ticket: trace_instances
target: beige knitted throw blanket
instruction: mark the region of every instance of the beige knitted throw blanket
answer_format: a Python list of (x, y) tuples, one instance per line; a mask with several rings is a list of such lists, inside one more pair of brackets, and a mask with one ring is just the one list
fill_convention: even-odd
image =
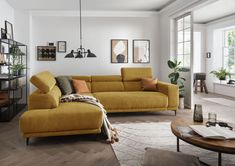
[(107, 136), (107, 140), (105, 140), (109, 143), (113, 143), (118, 142), (117, 130), (114, 128), (112, 126), (107, 117), (107, 112), (104, 108), (104, 107), (95, 97), (91, 96), (76, 94), (69, 94), (71, 95), (66, 95), (61, 97), (60, 100), (61, 103), (70, 102), (83, 102), (85, 103), (94, 105), (100, 108), (100, 109), (103, 113), (103, 121), (102, 132)]

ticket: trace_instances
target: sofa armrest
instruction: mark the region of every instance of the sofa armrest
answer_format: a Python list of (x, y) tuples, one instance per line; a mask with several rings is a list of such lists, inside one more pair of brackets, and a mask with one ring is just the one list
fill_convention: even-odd
[(50, 92), (46, 93), (44, 93), (39, 90), (37, 90), (30, 95), (28, 101), (28, 108), (29, 110), (38, 109), (50, 109), (58, 107), (61, 95), (61, 93), (58, 87), (56, 86), (54, 86), (54, 87)]
[(164, 82), (158, 81), (157, 86), (157, 90), (162, 93), (168, 96), (168, 109), (176, 110), (178, 109), (179, 101), (179, 87), (176, 85)]

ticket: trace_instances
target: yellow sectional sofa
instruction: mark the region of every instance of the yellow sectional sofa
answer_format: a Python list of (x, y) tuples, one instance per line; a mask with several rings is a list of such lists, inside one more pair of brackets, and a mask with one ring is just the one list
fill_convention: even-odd
[[(30, 80), (38, 89), (29, 96), (28, 111), (24, 112), (20, 118), (20, 129), (28, 144), (29, 138), (34, 137), (56, 136), (65, 135), (87, 134), (100, 133), (102, 125), (103, 119), (102, 113), (97, 106), (92, 105), (85, 103), (60, 103), (61, 92), (57, 85), (54, 77), (50, 72), (46, 71), (33, 76)], [(97, 98), (104, 106), (108, 113), (119, 112), (161, 111), (168, 110), (177, 111), (179, 94), (178, 86), (158, 81), (157, 85), (157, 91), (143, 91), (141, 88), (141, 78), (152, 78), (152, 72), (151, 68), (122, 68), (120, 76), (116, 75), (106, 76), (72, 76), (73, 79), (81, 80), (85, 80), (88, 87), (91, 93), (86, 93), (86, 95), (91, 95)]]

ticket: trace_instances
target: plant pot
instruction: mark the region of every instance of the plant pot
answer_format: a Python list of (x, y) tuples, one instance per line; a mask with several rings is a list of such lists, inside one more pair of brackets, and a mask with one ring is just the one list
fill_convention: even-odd
[(179, 100), (179, 109), (184, 109), (184, 97), (180, 97)]

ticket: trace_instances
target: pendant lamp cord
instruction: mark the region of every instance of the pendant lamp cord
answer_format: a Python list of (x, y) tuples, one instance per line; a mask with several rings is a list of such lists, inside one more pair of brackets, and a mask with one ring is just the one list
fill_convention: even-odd
[(80, 6), (80, 48), (82, 48), (82, 22), (81, 9), (82, 4), (81, 0), (79, 0)]

